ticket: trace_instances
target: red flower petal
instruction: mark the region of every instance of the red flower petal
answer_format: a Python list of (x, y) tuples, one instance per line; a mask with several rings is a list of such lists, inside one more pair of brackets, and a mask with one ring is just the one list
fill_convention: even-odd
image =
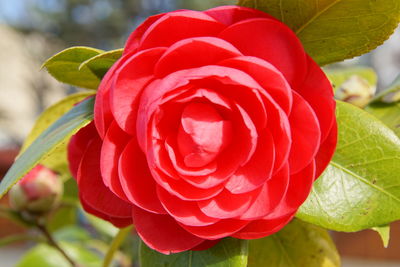
[(216, 36), (219, 32), (225, 28), (225, 26), (204, 13), (196, 11), (185, 10), (181, 11), (173, 12), (164, 15), (150, 26), (143, 36), (140, 44), (139, 49), (145, 49), (155, 47), (167, 47), (183, 39), (204, 36)]
[(128, 199), (133, 203), (141, 208), (151, 212), (164, 214), (166, 213), (159, 200), (156, 191), (156, 184), (149, 170), (145, 156), (138, 146), (136, 140), (132, 139), (126, 146), (121, 155), (119, 162), (119, 176), (122, 187)]
[(321, 135), (318, 120), (314, 112), (308, 103), (297, 93), (293, 92), (293, 104), (292, 111), (289, 117), (291, 127), (292, 139), (292, 144), (289, 157), (290, 173), (292, 174), (298, 172), (310, 163), (314, 158), (319, 148)]
[(315, 179), (316, 179), (320, 176), (327, 166), (331, 160), (334, 154), (336, 148), (338, 135), (337, 130), (338, 132), (336, 120), (334, 123), (331, 129), (330, 133), (323, 143), (322, 143), (318, 152), (316, 156), (315, 155), (316, 169)]
[(188, 183), (184, 180), (177, 180), (170, 177), (153, 167), (152, 173), (156, 180), (158, 184), (170, 193), (174, 195), (183, 200), (194, 201), (208, 199), (213, 197), (220, 193), (224, 188), (222, 184), (220, 184), (214, 187), (205, 189), (198, 188)]
[(78, 171), (78, 185), (81, 198), (92, 208), (111, 217), (129, 217), (131, 212), (131, 205), (119, 198), (106, 187), (103, 182), (100, 171), (101, 138), (95, 138), (88, 146), (82, 158)]
[(219, 218), (213, 218), (208, 216), (202, 212), (195, 201), (184, 201), (169, 193), (165, 190), (159, 186), (157, 188), (158, 195), (163, 205), (170, 215), (176, 219), (179, 222), (186, 225), (195, 226), (204, 226), (212, 224), (220, 220)]
[(100, 163), (100, 167), (103, 180), (104, 184), (115, 194), (121, 198), (127, 200), (126, 194), (125, 194), (121, 184), (118, 172), (118, 163), (120, 155), (125, 147), (129, 141), (130, 137), (126, 133), (121, 130), (115, 121), (113, 121), (109, 128), (103, 141), (101, 152)]
[(76, 134), (72, 136), (68, 144), (68, 156), (67, 154), (69, 167), (71, 173), (73, 177), (77, 179), (78, 175), (77, 174), (80, 163), (88, 145), (93, 139), (98, 138), (97, 132), (93, 122), (80, 129)]
[(165, 13), (161, 13), (163, 14), (159, 14), (148, 17), (143, 23), (141, 23), (129, 37), (124, 47), (124, 52), (123, 54), (125, 55), (131, 52), (135, 52), (137, 49), (143, 36), (143, 35), (152, 24), (165, 15)]
[(268, 121), (267, 127), (270, 131), (272, 135), (274, 142), (275, 152), (275, 156), (274, 173), (280, 170), (286, 163), (289, 156), (290, 150), (292, 145), (291, 128), (288, 117), (285, 113), (272, 99), (265, 97), (266, 107), (267, 107)]
[(278, 172), (268, 181), (264, 184), (260, 193), (256, 197), (254, 201), (245, 213), (239, 218), (245, 220), (250, 220), (259, 219), (264, 217), (275, 209), (281, 201), (285, 195), (289, 185), (289, 169), (288, 165), (286, 165)]
[(191, 103), (187, 104), (182, 113), (181, 122), (181, 126), (178, 131), (177, 141), (180, 154), (182, 155), (186, 166), (191, 167), (202, 167), (213, 161), (224, 148), (232, 142), (232, 122), (224, 120), (215, 108), (211, 104), (191, 102)]
[(103, 78), (99, 86), (96, 96), (94, 108), (94, 119), (95, 125), (99, 134), (101, 138), (105, 138), (104, 137), (109, 126), (113, 120), (110, 104), (109, 97), (110, 99), (110, 88), (115, 78), (115, 72), (119, 66), (126, 58), (121, 58), (108, 70), (106, 74)]
[(300, 206), (307, 198), (311, 190), (314, 181), (315, 171), (315, 164), (313, 160), (308, 166), (299, 172), (295, 174), (290, 176), (290, 182), (285, 196), (282, 201), (278, 204), (276, 206), (272, 213), (268, 214), (266, 218), (271, 219), (278, 218), (296, 212)]
[(202, 243), (204, 239), (195, 236), (181, 228), (170, 215), (160, 215), (148, 212), (144, 210), (134, 206), (132, 210), (133, 218), (137, 233), (146, 244), (151, 248), (165, 254), (176, 253), (188, 250)]
[(282, 229), (285, 225), (291, 221), (295, 214), (290, 214), (292, 215), (282, 217), (280, 218), (272, 219), (258, 220), (251, 222), (245, 227), (238, 232), (232, 235), (232, 237), (243, 239), (252, 239), (261, 238), (275, 233)]
[[(241, 54), (237, 49), (227, 42), (221, 39), (213, 37), (198, 37), (194, 38), (190, 38), (179, 41), (170, 47), (168, 49), (157, 64), (155, 70), (155, 76), (161, 77), (178, 70), (186, 69), (216, 64), (218, 62), (225, 59), (241, 55)], [(200, 55), (208, 55), (206, 56), (198, 56)]]
[(237, 48), (245, 55), (258, 57), (263, 59), (275, 66), (278, 70), (282, 72), (291, 86), (303, 82), (307, 68), (305, 52), (298, 38), (287, 26), (280, 22), (272, 19), (257, 18), (255, 19), (250, 19), (239, 22), (230, 26), (217, 36), (223, 39), (234, 45)]
[(273, 140), (271, 135), (269, 131), (265, 130), (263, 134), (258, 138), (257, 148), (253, 156), (247, 164), (240, 168), (230, 177), (228, 182), (225, 185), (226, 189), (235, 194), (239, 194), (251, 191), (259, 187), (270, 178), (272, 173), (274, 164), (275, 152)]
[[(159, 107), (162, 101), (162, 99), (167, 93), (187, 85), (192, 81), (200, 80), (212, 77), (212, 79), (224, 84), (231, 85), (237, 85), (245, 87), (263, 89), (250, 76), (241, 71), (230, 68), (218, 66), (206, 66), (204, 67), (178, 71), (173, 73), (160, 80), (155, 80), (145, 88), (141, 97), (138, 113), (137, 124), (137, 136), (140, 147), (145, 151), (146, 147), (147, 131), (150, 118)], [(263, 107), (263, 104), (259, 102), (247, 103), (247, 106), (260, 106)], [(257, 118), (265, 120), (264, 112), (263, 114), (253, 115)], [(248, 107), (244, 107), (246, 111)], [(250, 110), (254, 110), (254, 108), (250, 108)], [(207, 81), (210, 83), (213, 81)], [(253, 96), (256, 93), (252, 93)]]
[(280, 106), (288, 115), (291, 109), (292, 103), (292, 90), (286, 80), (280, 72), (272, 65), (266, 61), (256, 57), (244, 56), (225, 60), (217, 64), (220, 65), (225, 66), (241, 70), (249, 75), (255, 79)]
[(321, 143), (325, 140), (329, 134), (335, 120), (335, 109), (336, 105), (335, 101), (333, 97), (333, 89), (331, 84), (325, 74), (321, 69), (311, 58), (312, 57), (307, 56), (308, 62), (308, 73), (305, 81), (300, 85), (293, 88), (310, 104), (319, 120), (321, 135)]
[(184, 224), (179, 223), (184, 229), (196, 236), (206, 239), (214, 240), (229, 236), (231, 236), (238, 231), (246, 226), (250, 222), (241, 220), (231, 219), (225, 219), (208, 226), (199, 226), (201, 227), (182, 225)]
[(220, 6), (204, 11), (204, 12), (218, 21), (228, 26), (237, 22), (248, 19), (253, 18), (265, 18), (276, 19), (264, 12), (260, 11), (256, 9), (249, 8), (238, 6)]
[(232, 194), (227, 190), (223, 190), (220, 194), (210, 199), (197, 202), (202, 212), (209, 216), (222, 219), (233, 218), (237, 217), (243, 214), (247, 210), (251, 203), (253, 199), (261, 190), (255, 190), (255, 191), (243, 194)]
[(115, 82), (111, 90), (111, 99), (112, 111), (116, 121), (124, 131), (132, 135), (136, 135), (136, 113), (139, 100), (142, 90), (153, 78), (153, 74), (154, 66), (166, 49), (164, 48), (154, 48), (137, 53), (133, 55), (123, 64), (115, 75)]
[[(179, 154), (175, 152), (174, 147), (178, 147), (177, 141), (173, 142), (172, 138), (167, 138), (165, 142), (165, 148), (168, 153), (169, 159), (171, 161), (173, 169), (177, 172), (177, 176), (183, 178), (190, 183), (196, 186), (201, 184), (200, 188), (208, 188), (214, 186), (220, 182), (212, 180), (205, 181), (203, 178), (208, 177), (211, 174), (217, 170), (217, 165), (214, 161), (209, 164), (198, 168), (188, 168), (184, 163)], [(174, 175), (175, 174), (172, 168), (168, 168), (170, 174)], [(203, 184), (207, 182), (207, 185)], [(167, 160), (166, 158), (162, 160)], [(197, 180), (202, 180), (196, 182)]]
[(89, 205), (88, 205), (84, 199), (80, 196), (80, 201), (84, 210), (90, 214), (91, 214), (98, 217), (111, 223), (115, 226), (119, 228), (123, 228), (132, 225), (132, 216), (126, 217), (112, 217), (93, 208)]

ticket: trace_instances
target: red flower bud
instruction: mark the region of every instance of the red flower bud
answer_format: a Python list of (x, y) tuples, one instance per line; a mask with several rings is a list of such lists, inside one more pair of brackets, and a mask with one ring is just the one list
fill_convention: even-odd
[(10, 198), (10, 204), (16, 211), (25, 211), (31, 214), (35, 214), (37, 215), (49, 212), (59, 204), (63, 189), (63, 185), (61, 180), (56, 173), (42, 165), (38, 165), (27, 174), (15, 185), (11, 189), (9, 194)]

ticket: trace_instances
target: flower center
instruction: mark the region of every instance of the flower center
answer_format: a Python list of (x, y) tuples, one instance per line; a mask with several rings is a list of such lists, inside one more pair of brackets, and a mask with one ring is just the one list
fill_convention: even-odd
[(181, 118), (181, 124), (178, 131), (177, 141), (179, 150), (183, 158), (185, 165), (189, 167), (202, 167), (213, 161), (224, 148), (231, 142), (232, 136), (232, 127), (231, 122), (224, 119), (212, 105), (205, 103), (191, 102), (183, 110)]

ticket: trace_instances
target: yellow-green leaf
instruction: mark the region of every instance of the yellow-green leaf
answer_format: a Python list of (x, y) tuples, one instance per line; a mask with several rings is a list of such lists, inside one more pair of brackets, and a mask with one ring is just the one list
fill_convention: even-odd
[(333, 159), (325, 172), (315, 183), (311, 194), (305, 203), (300, 208), (297, 217), (305, 221), (330, 229), (339, 231), (352, 232), (388, 224), (400, 219), (400, 186), (399, 182), (400, 164), (400, 139), (393, 131), (369, 113), (352, 105), (337, 101), (337, 116), (339, 132), (337, 149)]
[(122, 56), (123, 50), (124, 49), (118, 49), (116, 50), (108, 51), (100, 54), (89, 59), (85, 61), (79, 66), (79, 70), (81, 70), (85, 68), (86, 67), (90, 69), (99, 79), (102, 79), (103, 77), (112, 65)]
[[(96, 92), (92, 91), (90, 92), (85, 92), (73, 94), (63, 99), (55, 104), (51, 106), (42, 113), (36, 121), (31, 131), (28, 136), (25, 140), (21, 149), (20, 154), (24, 152), (43, 131), (45, 130), (59, 118), (71, 109), (75, 104), (92, 95)], [(69, 172), (67, 161), (66, 150), (67, 142), (65, 142), (59, 146), (43, 160), (40, 163), (55, 171), (59, 173), (63, 176), (68, 176)]]
[(65, 114), (39, 135), (27, 149), (19, 156), (3, 178), (0, 184), (0, 198), (20, 179), (36, 165), (51, 153), (66, 140), (81, 128), (90, 123), (93, 119), (93, 114), (94, 98), (92, 97), (78, 104)]
[(387, 248), (389, 244), (390, 238), (390, 225), (384, 225), (386, 226), (374, 227), (373, 226), (372, 230), (376, 231), (380, 236), (382, 240), (384, 247)]
[(43, 65), (54, 78), (61, 82), (80, 87), (85, 88), (92, 89), (96, 89), (100, 83), (101, 79), (97, 76), (87, 67), (79, 68), (81, 64), (89, 59), (94, 57), (104, 52), (103, 50), (95, 49), (95, 48), (76, 46), (78, 47), (71, 47), (60, 52), (52, 57), (46, 61)]
[(370, 51), (383, 43), (393, 32), (398, 25), (400, 20), (400, 1), (396, 0), (317, 0), (313, 1), (307, 0), (240, 0), (239, 5), (260, 9), (274, 16), (289, 26), (299, 37), (309, 55), (321, 65), (339, 61), (361, 55)]
[(258, 267), (262, 266), (277, 267), (340, 267), (340, 258), (334, 244), (327, 231), (314, 225), (303, 222), (295, 219), (281, 230), (275, 234), (264, 238), (249, 241), (249, 248), (248, 267)]

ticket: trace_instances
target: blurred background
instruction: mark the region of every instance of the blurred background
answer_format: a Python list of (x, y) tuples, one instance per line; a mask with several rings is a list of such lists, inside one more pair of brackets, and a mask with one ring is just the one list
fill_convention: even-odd
[[(0, 0), (0, 177), (4, 174), (14, 159), (23, 140), (30, 130), (36, 118), (46, 107), (67, 95), (80, 89), (58, 83), (39, 67), (51, 55), (69, 46), (89, 46), (107, 50), (123, 47), (128, 35), (147, 17), (154, 14), (179, 9), (190, 9), (201, 10), (224, 4), (235, 4), (237, 0)], [(400, 266), (400, 225), (396, 224), (392, 230), (393, 239), (388, 249), (384, 249), (377, 234), (371, 231), (352, 234), (333, 233), (340, 252), (344, 257), (343, 266), (353, 267), (360, 266)], [(387, 87), (400, 72), (400, 29), (384, 45), (364, 56), (339, 64), (347, 66), (370, 66), (378, 73), (378, 90)], [(0, 247), (0, 263), (2, 267), (12, 266), (18, 259), (25, 247), (18, 246), (10, 248)], [(17, 232), (21, 229), (0, 219), (0, 238), (12, 232)]]

